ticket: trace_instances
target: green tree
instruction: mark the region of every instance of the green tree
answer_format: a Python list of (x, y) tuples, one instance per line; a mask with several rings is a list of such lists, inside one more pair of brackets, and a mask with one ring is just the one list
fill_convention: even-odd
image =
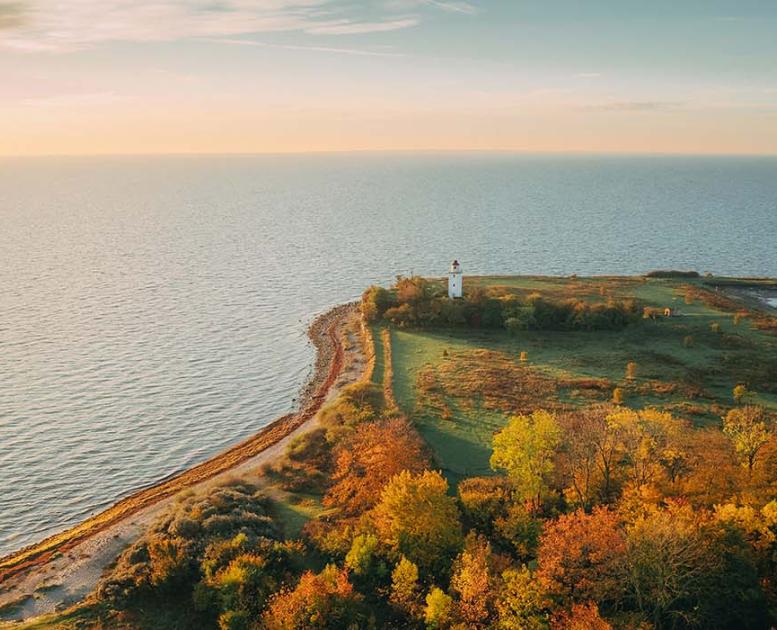
[(218, 619), (218, 624), (219, 630), (246, 630), (250, 629), (249, 616), (246, 611), (237, 611), (231, 610), (221, 614)]
[(371, 322), (381, 319), (386, 310), (391, 306), (391, 294), (385, 289), (378, 286), (371, 286), (363, 293), (360, 307), (362, 313), (367, 320)]
[(548, 480), (553, 471), (553, 455), (561, 440), (561, 431), (554, 415), (539, 409), (529, 416), (521, 415), (512, 417), (507, 426), (493, 437), (493, 453), (490, 460), (491, 468), (504, 470), (513, 482), (517, 491), (522, 498), (533, 503), (535, 508), (540, 508), (543, 492), (547, 486)]
[(362, 584), (373, 585), (388, 573), (385, 564), (378, 555), (378, 547), (379, 543), (375, 535), (368, 533), (355, 536), (350, 549), (345, 558), (345, 567), (351, 570), (352, 574), (362, 579)]

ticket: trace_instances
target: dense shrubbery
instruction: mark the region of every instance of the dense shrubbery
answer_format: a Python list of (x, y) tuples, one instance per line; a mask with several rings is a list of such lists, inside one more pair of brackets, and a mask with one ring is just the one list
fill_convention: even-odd
[(488, 291), (478, 288), (466, 292), (462, 300), (450, 300), (444, 291), (420, 277), (400, 278), (390, 290), (375, 286), (369, 288), (362, 296), (362, 312), (369, 321), (386, 321), (399, 326), (466, 326), (488, 328), (505, 328), (510, 331), (529, 330), (618, 330), (639, 319), (640, 309), (634, 300), (610, 300), (594, 303), (576, 299), (553, 300), (534, 294), (524, 297), (511, 293), (492, 289)]
[(278, 531), (268, 513), (270, 501), (250, 484), (235, 482), (215, 488), (203, 495), (191, 495), (163, 515), (147, 533), (121, 556), (115, 568), (98, 584), (97, 597), (118, 609), (144, 607), (149, 604), (195, 608), (204, 627), (215, 626), (217, 620), (224, 628), (248, 627), (240, 622), (257, 616), (271, 595), (300, 572), (302, 547), (299, 543), (282, 541)]

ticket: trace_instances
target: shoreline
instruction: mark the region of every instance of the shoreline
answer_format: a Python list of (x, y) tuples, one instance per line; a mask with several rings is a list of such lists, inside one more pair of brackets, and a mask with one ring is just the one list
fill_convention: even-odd
[(251, 436), (205, 461), (125, 497), (104, 510), (63, 531), (0, 558), (0, 595), (13, 590), (13, 585), (7, 584), (10, 579), (43, 566), (100, 533), (129, 519), (141, 512), (151, 509), (181, 492), (235, 469), (278, 443), (304, 425), (316, 415), (343, 370), (345, 363), (345, 351), (337, 330), (340, 325), (356, 312), (356, 303), (350, 303), (334, 307), (317, 316), (308, 327), (308, 335), (317, 351), (311, 378), (301, 389), (297, 411), (280, 416)]

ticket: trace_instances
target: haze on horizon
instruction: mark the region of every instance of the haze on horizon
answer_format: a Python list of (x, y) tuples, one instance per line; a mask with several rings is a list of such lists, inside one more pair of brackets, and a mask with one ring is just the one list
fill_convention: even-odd
[(364, 150), (490, 150), (570, 152), (777, 154), (777, 3), (761, 0), (596, 0), (589, 2), (570, 0), (369, 0), (0, 0), (0, 155), (136, 153), (300, 152)]

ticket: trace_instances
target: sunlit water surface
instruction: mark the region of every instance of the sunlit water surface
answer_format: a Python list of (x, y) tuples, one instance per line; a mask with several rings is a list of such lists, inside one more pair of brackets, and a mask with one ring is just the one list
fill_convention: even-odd
[(318, 156), (0, 159), (0, 555), (75, 523), (126, 494), (201, 461), (254, 432), (289, 409), (310, 370), (312, 352), (304, 332), (314, 313), (355, 297), (370, 283), (387, 283), (398, 273), (442, 274), (453, 257), (462, 261), (465, 273), (626, 274), (657, 268), (691, 268), (730, 274), (777, 275), (777, 159), (528, 157), (497, 155), (344, 155)]

